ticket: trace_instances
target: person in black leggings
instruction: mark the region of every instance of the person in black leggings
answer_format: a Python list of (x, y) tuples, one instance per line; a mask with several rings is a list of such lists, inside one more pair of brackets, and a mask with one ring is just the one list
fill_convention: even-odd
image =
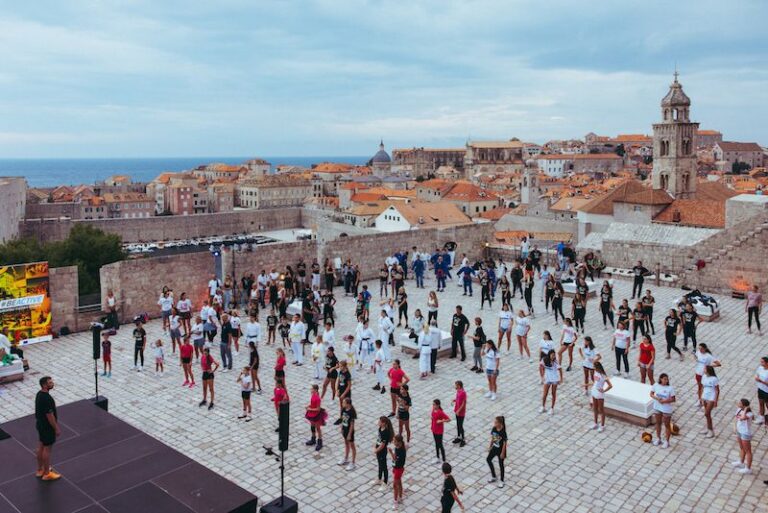
[(698, 322), (698, 315), (691, 303), (687, 303), (684, 310), (681, 315), (683, 324), (684, 346), (684, 350), (687, 350), (688, 342), (689, 338), (692, 342), (692, 350), (695, 354), (697, 344), (696, 335), (696, 329)]
[(612, 290), (608, 282), (605, 282), (600, 292), (600, 301), (599, 306), (602, 317), (602, 321), (604, 325), (604, 328), (607, 328), (608, 320), (613, 328), (614, 326), (614, 313), (615, 307), (612, 300)]
[(548, 313), (550, 304), (552, 302), (557, 281), (553, 274), (550, 274), (545, 284), (545, 309)]
[(655, 302), (655, 298), (652, 296), (650, 288), (648, 289), (642, 299), (642, 306), (644, 311), (645, 319), (646, 327), (645, 325), (646, 332), (655, 335), (655, 328), (653, 324), (653, 311)]
[(431, 415), (432, 419), (432, 432), (434, 440), (437, 461), (445, 462), (446, 458), (443, 443), (444, 425), (446, 422), (450, 422), (450, 418), (444, 411), (441, 406), (441, 402), (438, 398), (433, 401), (433, 406)]
[(632, 312), (633, 337), (632, 338), (633, 342), (637, 340), (637, 335), (638, 329), (643, 337), (646, 335), (646, 325), (645, 310), (642, 303), (638, 302), (636, 306)]
[[(137, 327), (133, 330), (134, 346), (134, 368), (138, 371), (142, 371), (144, 364), (144, 351), (146, 344), (146, 332), (142, 326), (142, 322), (138, 319), (135, 323)], [(141, 366), (137, 365), (140, 359)]]
[(507, 441), (507, 436), (505, 423), (505, 419), (502, 415), (495, 418), (490, 437), (489, 452), (486, 460), (490, 468), (491, 476), (488, 480), (489, 483), (495, 482), (497, 478), (494, 466), (493, 460), (498, 458), (499, 468), (499, 481), (498, 485), (501, 489), (504, 485), (505, 470), (504, 461), (506, 457)]
[(462, 511), (464, 510), (464, 506), (458, 496), (463, 493), (458, 487), (455, 480), (451, 474), (452, 468), (449, 463), (443, 463), (441, 468), (444, 478), (441, 496), (441, 513), (450, 513), (453, 507), (454, 503), (458, 503)]
[(584, 324), (586, 312), (586, 305), (580, 294), (576, 294), (573, 300), (572, 305), (572, 310), (571, 314), (573, 318), (576, 330), (580, 330), (583, 335), (584, 331)]
[(402, 286), (397, 289), (396, 297), (396, 301), (398, 308), (398, 322), (397, 327), (401, 326), (403, 318), (405, 319), (405, 328), (408, 329), (409, 328), (408, 321), (408, 308), (407, 295), (404, 288)]
[(563, 299), (564, 295), (564, 291), (561, 283), (557, 282), (554, 289), (553, 293), (552, 302), (552, 307), (555, 318), (555, 322), (558, 323), (558, 312), (560, 317), (564, 319), (565, 318), (562, 307)]
[(681, 328), (681, 324), (680, 319), (675, 309), (670, 309), (669, 315), (664, 319), (665, 337), (667, 345), (667, 359), (671, 359), (671, 350), (677, 352), (682, 361), (683, 356), (680, 350), (676, 346), (676, 340)]
[(387, 463), (388, 449), (388, 445), (393, 440), (394, 432), (391, 422), (386, 416), (380, 416), (378, 424), (378, 434), (375, 449), (375, 453), (377, 458), (378, 468), (378, 475), (377, 479), (379, 483), (387, 484), (389, 476)]

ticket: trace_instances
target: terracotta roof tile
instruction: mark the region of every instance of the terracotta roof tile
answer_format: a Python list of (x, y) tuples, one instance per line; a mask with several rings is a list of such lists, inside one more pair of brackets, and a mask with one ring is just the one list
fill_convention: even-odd
[(693, 227), (716, 228), (725, 228), (725, 202), (719, 201), (696, 199), (676, 199), (654, 218), (654, 222), (667, 223), (671, 223)]
[(613, 215), (613, 202), (623, 200), (629, 196), (647, 190), (645, 186), (636, 180), (632, 179), (625, 182), (619, 186), (603, 195), (596, 198), (577, 210), (587, 213), (601, 215)]
[(666, 191), (661, 189), (647, 189), (647, 190), (631, 194), (622, 199), (617, 199), (613, 201), (617, 201), (635, 204), (648, 205), (667, 205), (673, 202), (674, 198)]

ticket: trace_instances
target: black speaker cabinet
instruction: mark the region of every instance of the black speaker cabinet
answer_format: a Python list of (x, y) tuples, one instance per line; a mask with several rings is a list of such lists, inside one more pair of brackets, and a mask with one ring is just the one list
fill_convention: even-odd
[(104, 411), (108, 411), (108, 400), (109, 399), (104, 396), (100, 396), (96, 397), (91, 399), (91, 400), (94, 404), (96, 406), (104, 410)]
[(289, 403), (281, 403), (279, 406), (279, 451), (287, 451), (289, 443)]
[(261, 513), (298, 513), (298, 503), (292, 499), (287, 497), (286, 497), (276, 499), (269, 503), (261, 507)]

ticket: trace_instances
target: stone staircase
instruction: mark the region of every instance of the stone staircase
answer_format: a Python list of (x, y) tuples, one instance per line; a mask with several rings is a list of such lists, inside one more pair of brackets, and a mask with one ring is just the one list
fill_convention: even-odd
[[(763, 287), (768, 280), (768, 275), (765, 271), (765, 256), (768, 251), (768, 213), (762, 213), (739, 224), (726, 229), (705, 240), (691, 248), (691, 263), (683, 272), (679, 283), (685, 286), (711, 292), (729, 293), (735, 289), (739, 290), (755, 284)], [(694, 258), (705, 261), (705, 268), (696, 270)]]

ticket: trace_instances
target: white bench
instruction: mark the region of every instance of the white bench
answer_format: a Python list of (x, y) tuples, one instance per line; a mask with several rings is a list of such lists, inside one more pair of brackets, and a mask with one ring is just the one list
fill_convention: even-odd
[(16, 357), (10, 365), (0, 365), (0, 383), (6, 383), (25, 379), (24, 378), (24, 368), (23, 361)]
[(651, 385), (618, 377), (613, 377), (609, 379), (613, 386), (605, 395), (604, 409), (607, 415), (635, 424), (648, 427), (652, 422), (653, 410), (653, 401), (650, 397)]
[[(563, 290), (566, 296), (570, 297), (575, 296), (576, 292), (576, 281), (569, 282), (563, 283), (562, 282)], [(587, 297), (593, 297), (597, 295), (597, 291), (600, 286), (597, 282), (586, 280), (588, 290)]]
[[(711, 306), (707, 305), (695, 300), (694, 296), (692, 303), (694, 307), (694, 311), (698, 314), (699, 319), (706, 322), (712, 322), (720, 317), (719, 307), (719, 303)], [(680, 304), (683, 300), (683, 296), (676, 299), (670, 308), (678, 309)]]
[[(420, 352), (418, 339), (413, 339), (409, 337), (410, 332), (407, 331), (400, 334), (399, 339), (399, 344), (402, 351), (407, 351)], [(451, 350), (451, 342), (452, 338), (449, 332), (441, 330), (441, 341), (438, 353)], [(465, 337), (465, 345), (467, 341), (467, 337)]]

